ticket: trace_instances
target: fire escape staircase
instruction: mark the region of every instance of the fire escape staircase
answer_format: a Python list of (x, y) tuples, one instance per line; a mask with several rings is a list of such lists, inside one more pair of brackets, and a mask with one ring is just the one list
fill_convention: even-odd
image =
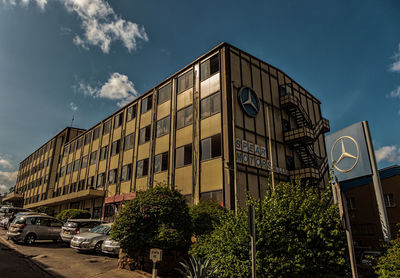
[(319, 157), (314, 150), (314, 144), (321, 134), (329, 132), (330, 128), (328, 119), (321, 118), (314, 126), (299, 98), (295, 96), (292, 92), (291, 84), (285, 84), (280, 86), (280, 97), (281, 107), (287, 110), (288, 114), (294, 119), (297, 127), (292, 130), (284, 132), (284, 139), (286, 143), (290, 145), (292, 149), (296, 152), (303, 164), (303, 168), (290, 171), (290, 176), (293, 178), (307, 179), (317, 183), (323, 178), (324, 174), (328, 167), (327, 158)]

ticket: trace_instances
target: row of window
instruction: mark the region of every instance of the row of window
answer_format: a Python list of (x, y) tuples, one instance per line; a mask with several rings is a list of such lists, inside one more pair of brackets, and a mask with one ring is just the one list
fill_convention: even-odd
[[(395, 207), (396, 205), (394, 198), (394, 194), (392, 193), (386, 193), (384, 194), (383, 194), (385, 205), (385, 207)], [(347, 197), (347, 205), (350, 210), (354, 210), (357, 209), (356, 197)]]
[(50, 142), (46, 144), (31, 155), (23, 161), (20, 164), (20, 169), (26, 166), (33, 161), (50, 150), (54, 147), (54, 140), (51, 140)]
[(49, 180), (49, 175), (47, 175), (42, 178), (39, 178), (25, 185), (20, 187), (17, 189), (17, 193), (22, 193), (34, 188), (38, 187), (43, 184), (47, 184)]
[[(201, 140), (200, 150), (201, 150), (200, 158), (202, 161), (221, 156), (221, 135), (218, 134)], [(176, 163), (176, 168), (184, 167), (184, 166), (192, 164), (192, 144), (188, 144), (176, 149), (176, 155), (175, 159)], [(168, 170), (169, 166), (169, 152), (165, 152), (154, 156), (154, 173), (159, 173)], [(149, 171), (149, 159), (147, 158), (137, 162), (136, 177), (138, 178), (147, 176)], [(121, 172), (120, 181), (126, 181), (131, 179), (132, 164), (122, 166)], [(108, 174), (108, 184), (115, 184), (118, 180), (118, 169), (111, 169)], [(96, 187), (101, 187), (105, 185), (105, 173), (100, 173), (97, 177)], [(93, 187), (94, 177), (89, 177), (85, 188)], [(64, 175), (64, 168), (62, 166), (60, 176)], [(67, 174), (69, 168), (71, 168), (72, 162), (67, 167)], [(78, 160), (74, 162), (80, 162)]]
[(30, 175), (32, 175), (50, 165), (52, 161), (52, 157), (49, 158), (43, 161), (42, 162), (23, 173), (18, 176), (17, 178), (17, 182), (26, 178)]
[(25, 199), (24, 201), (24, 205), (29, 205), (27, 204), (35, 203), (42, 200), (46, 200), (47, 198), (47, 197), (46, 193), (41, 193), (43, 194), (39, 194)]

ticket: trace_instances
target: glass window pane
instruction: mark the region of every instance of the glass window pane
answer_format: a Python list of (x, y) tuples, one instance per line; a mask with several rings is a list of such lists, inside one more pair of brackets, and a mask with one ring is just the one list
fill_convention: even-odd
[(214, 114), (219, 113), (221, 108), (220, 97), (220, 93), (219, 93), (212, 95), (210, 98), (210, 111), (211, 115)]
[(158, 104), (164, 103), (166, 101), (170, 99), (171, 93), (171, 83), (169, 83), (169, 84), (159, 89), (158, 96)]
[(217, 157), (221, 155), (221, 136), (222, 135), (218, 134), (211, 137), (211, 144), (212, 142), (211, 149), (212, 151), (211, 156), (212, 158)]
[(192, 144), (187, 144), (189, 145), (184, 146), (184, 165), (188, 165), (192, 163)]
[(161, 171), (162, 159), (162, 154), (157, 155), (155, 157), (154, 168), (154, 172), (157, 173)]
[(211, 156), (211, 151), (210, 149), (211, 145), (210, 138), (206, 138), (201, 141), (201, 160), (206, 160), (210, 158)]
[(210, 98), (208, 97), (202, 100), (201, 101), (201, 118), (205, 118), (209, 116), (210, 114)]
[(139, 161), (137, 163), (137, 177), (142, 177), (143, 175), (143, 160)]

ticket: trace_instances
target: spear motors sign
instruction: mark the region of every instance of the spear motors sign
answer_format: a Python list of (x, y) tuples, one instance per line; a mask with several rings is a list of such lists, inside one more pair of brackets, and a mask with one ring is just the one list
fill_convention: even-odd
[(242, 164), (266, 170), (273, 171), (280, 174), (289, 175), (289, 171), (285, 169), (277, 167), (273, 167), (271, 161), (266, 159), (267, 156), (265, 147), (236, 137), (235, 143), (236, 155), (236, 163)]

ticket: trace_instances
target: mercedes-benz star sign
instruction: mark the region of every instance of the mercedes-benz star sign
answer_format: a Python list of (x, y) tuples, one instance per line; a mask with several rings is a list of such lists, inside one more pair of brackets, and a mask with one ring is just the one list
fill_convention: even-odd
[(259, 111), (260, 107), (260, 103), (257, 95), (254, 90), (248, 87), (244, 87), (240, 89), (238, 97), (241, 105), (246, 114), (251, 117), (256, 117)]
[(355, 139), (349, 136), (341, 136), (336, 140), (332, 146), (331, 153), (332, 160), (334, 161), (334, 166), (339, 172), (345, 173), (350, 172), (357, 164), (359, 160), (360, 152), (358, 144)]

